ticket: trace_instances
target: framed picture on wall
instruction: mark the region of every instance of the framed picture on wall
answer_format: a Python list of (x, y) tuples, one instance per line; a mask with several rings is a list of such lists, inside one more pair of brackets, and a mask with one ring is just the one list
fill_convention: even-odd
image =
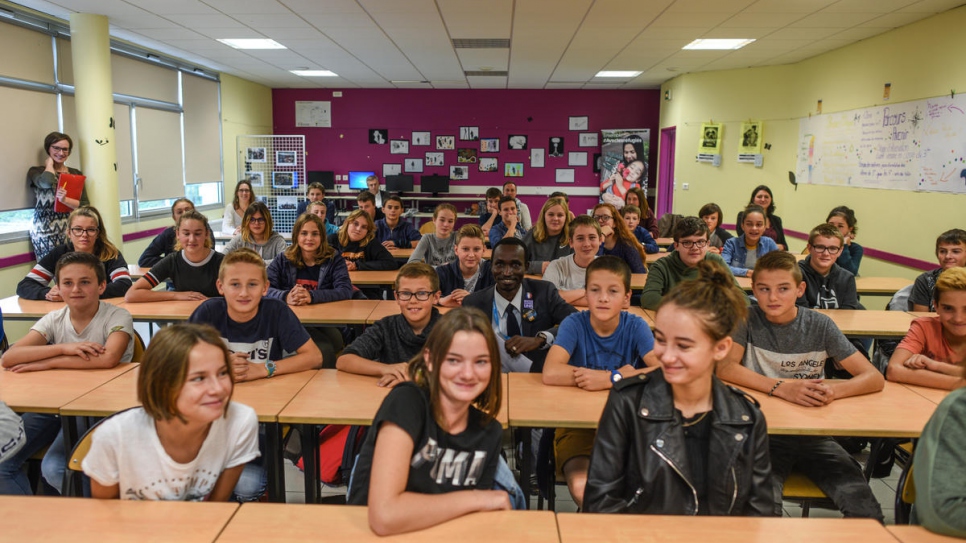
[(477, 150), (474, 148), (459, 148), (458, 151), (458, 163), (477, 163)]
[(528, 143), (528, 136), (524, 135), (509, 135), (508, 138), (508, 148), (511, 150), (526, 150)]
[(569, 119), (569, 131), (587, 131), (589, 124), (589, 118), (586, 116), (570, 116)]
[(549, 137), (549, 151), (548, 155), (551, 157), (564, 157), (564, 137)]
[(267, 162), (266, 155), (266, 148), (262, 147), (249, 147), (246, 151), (246, 161), (251, 162)]
[(423, 164), (423, 159), (417, 158), (406, 158), (404, 162), (404, 171), (408, 173), (420, 173), (424, 171)]
[(377, 129), (379, 128), (372, 129), (372, 128), (368, 130), (369, 142), (371, 144), (378, 144), (380, 145), (388, 143), (389, 139), (388, 133), (388, 129)]
[(454, 180), (465, 180), (469, 178), (469, 166), (450, 166), (450, 178)]
[(432, 166), (444, 166), (444, 153), (438, 152), (427, 152), (425, 155), (425, 164), (427, 167)]
[(579, 133), (578, 146), (581, 147), (598, 147), (598, 133)]
[(278, 196), (276, 199), (276, 207), (277, 211), (286, 211), (293, 212), (297, 210), (298, 202), (298, 196)]
[(451, 150), (455, 149), (455, 136), (436, 136), (436, 146), (437, 150)]
[(523, 177), (523, 163), (505, 163), (505, 167), (504, 172), (505, 177)]
[(247, 180), (251, 183), (252, 187), (264, 187), (264, 172), (259, 172), (251, 171), (247, 173)]
[(382, 169), (384, 177), (391, 175), (398, 175), (402, 173), (402, 168), (401, 164), (392, 164), (386, 163), (388, 164), (384, 164)]
[(493, 157), (481, 157), (479, 163), (479, 172), (498, 172), (498, 159)]
[(430, 132), (418, 132), (414, 131), (412, 134), (412, 146), (430, 146)]
[(274, 188), (287, 189), (293, 189), (297, 188), (297, 172), (293, 172), (289, 171), (285, 172), (279, 171), (275, 171), (272, 173), (273, 185)]
[(555, 181), (558, 183), (575, 183), (575, 169), (557, 169), (555, 175)]
[(497, 138), (484, 138), (480, 140), (480, 152), (487, 153), (494, 153), (499, 152), (499, 144), (500, 140)]
[(588, 166), (588, 157), (586, 152), (570, 152), (568, 155), (568, 166)]
[(475, 141), (480, 139), (479, 134), (479, 127), (473, 126), (460, 126), (460, 141)]
[(391, 154), (409, 154), (409, 141), (405, 140), (391, 140), (390, 151)]
[(530, 150), (530, 164), (531, 168), (543, 168), (545, 165), (545, 150), (541, 148), (535, 148)]
[(276, 166), (291, 167), (296, 166), (297, 159), (295, 151), (276, 151)]

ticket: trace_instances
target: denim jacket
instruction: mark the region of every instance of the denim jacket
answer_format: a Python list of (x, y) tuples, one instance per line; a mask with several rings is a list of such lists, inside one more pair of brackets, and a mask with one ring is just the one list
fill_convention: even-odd
[[(745, 242), (745, 234), (728, 239), (724, 244), (721, 255), (731, 270), (734, 276), (746, 276), (749, 269), (744, 267), (746, 261), (747, 253)], [(773, 251), (779, 250), (775, 241), (762, 235), (757, 246), (756, 254), (759, 259), (766, 254)]]

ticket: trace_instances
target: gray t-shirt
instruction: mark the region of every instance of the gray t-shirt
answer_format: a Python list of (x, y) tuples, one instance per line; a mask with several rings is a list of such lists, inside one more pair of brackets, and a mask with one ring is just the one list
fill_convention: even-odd
[(442, 239), (433, 234), (422, 236), (408, 261), (409, 262), (424, 262), (434, 267), (446, 264), (453, 261), (457, 258), (454, 251), (455, 243), (455, 235), (450, 235), (448, 238)]
[(122, 362), (130, 362), (133, 355), (133, 341), (129, 341), (134, 336), (132, 315), (126, 310), (101, 301), (96, 314), (84, 330), (78, 333), (74, 328), (70, 320), (69, 308), (65, 307), (47, 314), (38, 321), (31, 329), (38, 332), (52, 344), (58, 344), (82, 342), (92, 342), (105, 345), (108, 337), (114, 332), (121, 331), (128, 334), (129, 340), (126, 350), (120, 360)]
[(733, 335), (734, 342), (746, 348), (742, 365), (760, 374), (777, 379), (820, 379), (825, 377), (825, 362), (831, 357), (837, 364), (857, 351), (828, 316), (799, 306), (797, 316), (789, 324), (777, 325), (769, 322), (759, 306), (750, 307), (748, 318)]
[(756, 250), (748, 250), (746, 254), (745, 262), (744, 263), (744, 267), (750, 270), (755, 268), (756, 263), (758, 259), (757, 252)]
[(552, 283), (561, 291), (582, 289), (585, 288), (586, 274), (586, 268), (578, 266), (575, 261), (575, 255), (570, 255), (551, 261), (542, 277), (543, 280)]

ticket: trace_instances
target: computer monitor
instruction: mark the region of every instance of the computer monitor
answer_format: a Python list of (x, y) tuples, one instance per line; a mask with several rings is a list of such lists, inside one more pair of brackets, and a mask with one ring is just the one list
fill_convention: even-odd
[(385, 177), (385, 190), (391, 193), (402, 192), (412, 192), (414, 189), (414, 177), (411, 175), (391, 175)]
[(308, 171), (307, 174), (308, 180), (308, 184), (317, 183), (322, 184), (327, 191), (335, 189), (335, 176), (333, 171)]
[(426, 175), (421, 177), (421, 192), (426, 193), (431, 193), (436, 194), (449, 192), (449, 177), (440, 175)]
[(369, 171), (349, 171), (349, 188), (356, 190), (365, 190), (369, 188), (365, 180), (370, 176), (375, 175), (375, 172)]

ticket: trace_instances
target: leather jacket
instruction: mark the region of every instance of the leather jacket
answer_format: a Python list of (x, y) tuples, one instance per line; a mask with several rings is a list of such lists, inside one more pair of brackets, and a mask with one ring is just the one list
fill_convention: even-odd
[(697, 495), (690, 481), (686, 447), (681, 415), (674, 408), (671, 386), (665, 381), (661, 370), (622, 380), (611, 391), (598, 427), (595, 445), (591, 457), (583, 507), (589, 512), (612, 513), (684, 514), (771, 516), (775, 510), (766, 422), (754, 399), (713, 377), (712, 392), (713, 409), (707, 473), (707, 503), (698, 503)]

